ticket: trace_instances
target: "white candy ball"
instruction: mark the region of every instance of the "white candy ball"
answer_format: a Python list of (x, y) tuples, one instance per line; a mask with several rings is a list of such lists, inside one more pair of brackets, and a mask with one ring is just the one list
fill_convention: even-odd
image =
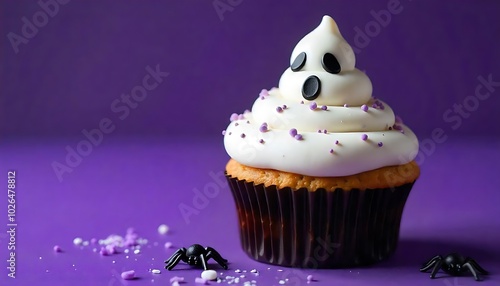
[(164, 235), (164, 234), (168, 233), (169, 229), (169, 227), (167, 225), (163, 224), (158, 227), (158, 232), (159, 234)]
[(206, 270), (201, 273), (201, 278), (205, 279), (206, 280), (213, 280), (217, 279), (217, 272), (214, 270)]

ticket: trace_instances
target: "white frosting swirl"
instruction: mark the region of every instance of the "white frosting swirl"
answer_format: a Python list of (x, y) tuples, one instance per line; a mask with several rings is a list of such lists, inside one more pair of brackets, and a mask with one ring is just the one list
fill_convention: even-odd
[[(320, 25), (299, 42), (292, 53), (291, 64), (300, 53), (305, 53), (307, 59), (300, 69), (293, 71), (290, 67), (283, 73), (278, 87), (268, 92), (264, 90), (254, 104), (251, 111), (237, 117), (233, 116), (232, 121), (225, 132), (224, 141), (226, 150), (231, 157), (242, 164), (259, 168), (267, 168), (306, 175), (322, 177), (346, 176), (386, 166), (405, 164), (413, 160), (418, 152), (418, 140), (411, 130), (396, 119), (392, 109), (385, 103), (371, 96), (372, 86), (368, 77), (362, 72), (355, 68), (355, 57), (352, 49), (342, 37), (334, 20), (328, 16), (324, 16)], [(321, 87), (316, 98), (311, 101), (305, 99), (302, 91), (305, 80), (314, 75), (319, 81)], [(341, 71), (335, 74), (325, 70), (321, 61), (326, 52), (334, 55), (341, 67)]]

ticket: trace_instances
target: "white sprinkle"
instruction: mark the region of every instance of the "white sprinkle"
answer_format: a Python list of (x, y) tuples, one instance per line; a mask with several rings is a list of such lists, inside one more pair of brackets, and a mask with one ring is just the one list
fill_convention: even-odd
[(284, 271), (281, 269), (276, 270), (279, 272), (280, 272)]
[(253, 269), (249, 272), (253, 273), (257, 273), (258, 271), (255, 269)]
[(40, 261), (42, 258), (43, 257), (39, 257)]
[(128, 254), (126, 253), (129, 253), (129, 249), (126, 249), (125, 248), (124, 253)]
[(169, 229), (169, 227), (167, 225), (163, 224), (161, 224), (158, 228), (158, 232), (159, 234), (164, 235), (168, 233)]
[(134, 252), (134, 254), (140, 254), (141, 250), (140, 252), (140, 249), (135, 249)]
[(233, 272), (237, 273), (241, 273), (241, 270), (239, 269), (237, 269)]
[(169, 248), (171, 248), (173, 244), (170, 242), (166, 242), (164, 245), (164, 247), (168, 249)]
[(112, 263), (115, 264), (116, 262), (117, 261), (113, 260)]
[(279, 283), (280, 284), (282, 285), (286, 283), (284, 280), (280, 280)]
[(133, 270), (129, 270), (131, 271), (125, 271), (121, 273), (121, 275), (122, 279), (126, 280), (130, 280), (135, 279), (135, 271)]
[(217, 279), (217, 272), (214, 270), (206, 270), (201, 273), (201, 278), (205, 279), (206, 280), (213, 280)]
[(76, 245), (81, 245), (83, 241), (82, 238), (78, 237), (76, 237), (75, 239), (74, 237), (73, 243)]
[(243, 275), (240, 275), (240, 278), (245, 278), (247, 276)]
[(88, 246), (89, 245), (89, 241), (83, 241), (82, 244), (84, 246)]
[(179, 282), (177, 281), (172, 281), (174, 282), (170, 285), (173, 286), (180, 286)]
[(127, 259), (130, 257), (127, 255), (126, 258)]
[(151, 272), (154, 274), (159, 274), (162, 272), (158, 269), (153, 269)]

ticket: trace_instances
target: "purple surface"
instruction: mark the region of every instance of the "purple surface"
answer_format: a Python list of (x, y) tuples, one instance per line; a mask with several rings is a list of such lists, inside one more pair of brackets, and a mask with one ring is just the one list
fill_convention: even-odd
[[(500, 133), (498, 116), (500, 71), (500, 22), (498, 18), (500, 2), (493, 0), (472, 1), (432, 0), (293, 1), (279, 2), (236, 0), (190, 1), (81, 1), (73, 0), (63, 6), (25, 43), (18, 44), (18, 54), (8, 39), (9, 32), (22, 35), (23, 17), (30, 20), (43, 9), (34, 1), (0, 1), (0, 26), (1, 44), (0, 85), (2, 89), (0, 100), (0, 133), (18, 136), (78, 136), (83, 129), (94, 128), (103, 117), (110, 117), (121, 125), (116, 134), (152, 134), (189, 133), (218, 134), (225, 125), (229, 114), (249, 108), (261, 89), (275, 86), (288, 64), (293, 47), (307, 33), (317, 26), (325, 13), (336, 19), (345, 38), (357, 51), (357, 66), (368, 73), (374, 85), (374, 95), (387, 101), (421, 137), (431, 132), (436, 122), (443, 122), (443, 116), (448, 109), (455, 114), (455, 105), (467, 104), (468, 108), (477, 112), (464, 111), (457, 117), (448, 114), (447, 127), (466, 117), (456, 133), (465, 134)], [(134, 108), (126, 120), (120, 121), (116, 117), (127, 111), (112, 112), (111, 104), (143, 83), (147, 65), (171, 73)], [(484, 100), (473, 101), (480, 77), (490, 76), (495, 83), (496, 95)], [(375, 19), (396, 2), (397, 12), (384, 21)], [(227, 11), (219, 12), (213, 6), (231, 3)], [(125, 103), (114, 107), (123, 111)], [(204, 129), (199, 129), (199, 122), (204, 122)], [(218, 113), (206, 106), (217, 107)]]
[[(440, 145), (421, 161), (422, 174), (411, 193), (404, 212), (399, 249), (391, 259), (371, 267), (336, 270), (306, 270), (282, 268), (258, 263), (248, 258), (240, 248), (234, 203), (229, 190), (224, 184), (218, 185), (227, 159), (220, 137), (209, 139), (175, 137), (167, 139), (141, 139), (113, 138), (94, 148), (88, 156), (59, 182), (51, 166), (52, 162), (64, 160), (65, 146), (77, 142), (66, 138), (50, 141), (9, 141), (0, 146), (1, 172), (5, 179), (8, 168), (17, 171), (17, 279), (8, 279), (6, 268), (2, 265), (1, 280), (14, 285), (169, 285), (168, 280), (175, 275), (187, 277), (188, 285), (195, 285), (194, 280), (201, 272), (197, 270), (186, 270), (186, 265), (179, 265), (178, 270), (170, 272), (163, 271), (163, 262), (175, 249), (165, 250), (162, 245), (169, 240), (177, 247), (198, 243), (213, 246), (230, 260), (230, 270), (221, 272), (225, 275), (235, 275), (234, 270), (259, 270), (260, 276), (255, 278), (249, 273), (239, 273), (258, 281), (256, 285), (279, 285), (278, 280), (289, 278), (288, 285), (303, 285), (307, 275), (312, 274), (319, 280), (310, 285), (477, 285), (471, 277), (450, 278), (441, 273), (438, 279), (432, 280), (418, 271), (420, 264), (434, 255), (457, 251), (475, 258), (481, 265), (493, 274), (480, 285), (499, 285), (500, 225), (498, 206), (500, 202), (498, 163), (500, 159), (500, 143), (498, 139), (480, 140), (451, 139)], [(128, 259), (124, 253), (106, 257), (93, 252), (91, 247), (80, 248), (73, 245), (73, 238), (104, 238), (113, 233), (124, 235), (127, 227), (134, 227), (141, 236), (150, 241), (140, 255), (130, 254)], [(179, 210), (179, 204), (193, 205), (196, 190), (203, 190), (207, 185), (217, 186), (217, 196), (211, 199), (186, 221)], [(140, 278), (133, 281), (125, 281), (118, 277), (119, 273), (133, 268)], [(1, 236), (0, 260), (4, 265), (7, 256), (5, 231)], [(171, 231), (163, 237), (155, 231), (161, 223), (169, 224)], [(5, 230), (6, 218), (6, 201), (2, 199), (1, 208)], [(52, 249), (54, 245), (60, 245), (65, 252), (55, 254)], [(162, 273), (156, 276), (148, 272), (150, 268), (162, 269)], [(216, 179), (211, 178), (210, 173), (216, 174)]]

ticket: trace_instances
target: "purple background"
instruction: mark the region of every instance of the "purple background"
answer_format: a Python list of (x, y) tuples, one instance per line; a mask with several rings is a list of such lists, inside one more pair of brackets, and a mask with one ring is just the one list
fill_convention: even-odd
[[(22, 17), (32, 18), (42, 8), (35, 2), (0, 1), (0, 34), (2, 38), (0, 80), (0, 180), (6, 179), (7, 170), (17, 170), (18, 271), (16, 280), (7, 280), (5, 232), (0, 232), (0, 281), (15, 285), (168, 285), (168, 279), (174, 275), (185, 276), (192, 286), (199, 271), (182, 270), (154, 276), (146, 271), (150, 268), (162, 268), (162, 261), (174, 251), (162, 249), (163, 242), (170, 241), (177, 247), (198, 243), (214, 246), (233, 263), (225, 275), (234, 275), (234, 269), (259, 269), (258, 285), (278, 285), (279, 279), (289, 278), (291, 286), (305, 284), (305, 275), (313, 273), (319, 280), (315, 285), (476, 285), (471, 277), (430, 279), (416, 270), (422, 262), (434, 255), (457, 251), (474, 257), (493, 274), (481, 285), (499, 285), (500, 223), (498, 207), (500, 203), (498, 164), (500, 157), (499, 86), (455, 129), (442, 118), (445, 111), (474, 97), (479, 75), (500, 82), (499, 1), (401, 1), (402, 10), (362, 49), (356, 31), (374, 22), (373, 13), (385, 9), (390, 1), (288, 1), (284, 4), (264, 1), (219, 1), (236, 5), (220, 18), (211, 1), (91, 1), (73, 1), (60, 6), (57, 14), (15, 53), (6, 35), (11, 32), (21, 35)], [(249, 108), (261, 89), (275, 86), (288, 63), (291, 51), (298, 40), (316, 26), (325, 13), (335, 17), (346, 40), (358, 49), (357, 66), (368, 73), (374, 85), (374, 94), (389, 103), (417, 133), (423, 145), (418, 160), (423, 173), (410, 195), (402, 222), (400, 247), (392, 259), (369, 268), (338, 270), (283, 270), (254, 262), (240, 250), (234, 203), (227, 187), (220, 184), (220, 193), (186, 223), (178, 208), (180, 204), (192, 204), (195, 189), (201, 190), (215, 181), (209, 174), (222, 172), (227, 158), (219, 132), (227, 126), (229, 114)], [(101, 257), (89, 248), (81, 249), (72, 245), (73, 237), (103, 238), (112, 233), (123, 234), (130, 225), (151, 242), (140, 255)], [(68, 147), (74, 148), (85, 139), (81, 131), (95, 129), (103, 118), (109, 118), (115, 128), (59, 181), (52, 167), (53, 161), (64, 163)], [(110, 109), (111, 103), (141, 84), (147, 66), (157, 66), (170, 75), (122, 120)], [(115, 277), (118, 272), (134, 268), (142, 279), (127, 282)], [(0, 197), (0, 229), (6, 228), (6, 200)], [(172, 233), (160, 237), (155, 230), (161, 222), (170, 225)], [(432, 140), (432, 130), (442, 128), (447, 140)], [(51, 251), (56, 243), (66, 251), (58, 255)]]

